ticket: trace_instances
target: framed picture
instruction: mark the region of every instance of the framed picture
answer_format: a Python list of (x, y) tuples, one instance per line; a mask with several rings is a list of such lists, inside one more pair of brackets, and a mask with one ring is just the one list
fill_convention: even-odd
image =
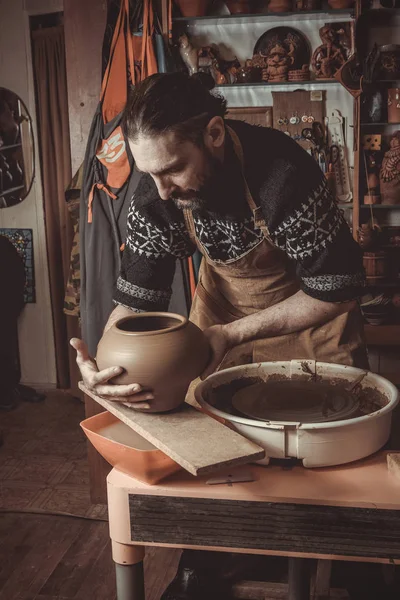
[(241, 120), (246, 122), (252, 125), (257, 125), (267, 127), (273, 127), (272, 107), (268, 106), (269, 107), (263, 106), (265, 107), (244, 107), (230, 108), (227, 113), (226, 118), (236, 120)]

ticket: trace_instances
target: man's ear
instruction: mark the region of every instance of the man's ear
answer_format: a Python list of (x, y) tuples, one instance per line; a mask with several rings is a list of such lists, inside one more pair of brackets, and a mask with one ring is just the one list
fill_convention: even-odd
[(209, 150), (214, 151), (220, 150), (223, 146), (225, 141), (225, 124), (223, 118), (219, 116), (214, 116), (209, 122), (206, 128), (204, 136), (205, 145)]

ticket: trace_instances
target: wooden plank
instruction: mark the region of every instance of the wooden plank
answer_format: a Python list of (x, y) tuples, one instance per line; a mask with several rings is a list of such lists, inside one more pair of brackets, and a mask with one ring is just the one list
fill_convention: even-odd
[[(255, 581), (240, 581), (234, 585), (232, 590), (234, 598), (238, 600), (287, 600), (288, 596), (288, 586), (286, 583), (282, 583)], [(330, 589), (330, 600), (349, 600), (349, 595), (345, 590), (339, 589)]]
[[(42, 516), (32, 521), (32, 529), (24, 540), (23, 545), (25, 549), (23, 556), (14, 557), (13, 566), (9, 573), (7, 580), (1, 588), (0, 595), (0, 600), (30, 600), (37, 595), (65, 553), (78, 536), (82, 533), (85, 523), (84, 521), (61, 517), (56, 519), (51, 516)], [(34, 524), (40, 522), (40, 528), (34, 528)], [(14, 551), (18, 553), (18, 546)]]
[(400, 346), (400, 325), (384, 325), (376, 326), (365, 324), (364, 328), (366, 339), (368, 345), (395, 346)]
[(73, 599), (83, 584), (86, 578), (88, 573), (99, 554), (107, 547), (109, 555), (111, 551), (109, 547), (110, 543), (109, 537), (108, 524), (93, 521), (84, 526), (84, 534), (76, 539), (62, 558), (45, 584), (40, 591), (41, 595), (52, 597), (57, 597), (62, 596)]
[(145, 414), (124, 406), (120, 403), (107, 401), (90, 392), (80, 383), (82, 391), (174, 460), (190, 473), (196, 476), (211, 473), (223, 467), (229, 467), (250, 462), (264, 457), (265, 453), (262, 448), (203, 413), (184, 403), (182, 408), (174, 412), (161, 414)]
[[(106, 479), (112, 467), (109, 464), (94, 447), (90, 442), (87, 442), (87, 449), (89, 472), (90, 498), (94, 504), (107, 504), (107, 492)], [(84, 396), (85, 402), (85, 412), (86, 418), (88, 418), (104, 411), (103, 407), (93, 400), (89, 395), (85, 394)]]
[(212, 548), (227, 548), (278, 553), (297, 553), (307, 555), (347, 557), (376, 560), (380, 559), (400, 560), (400, 512), (395, 510), (369, 509), (273, 502), (223, 500), (213, 498), (191, 498), (129, 494), (129, 502), (132, 542), (194, 546)]

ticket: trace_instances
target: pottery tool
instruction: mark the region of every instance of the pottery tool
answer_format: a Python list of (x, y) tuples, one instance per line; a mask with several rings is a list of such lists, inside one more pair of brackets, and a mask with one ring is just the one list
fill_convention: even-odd
[(325, 118), (325, 124), (328, 129), (328, 142), (330, 147), (334, 146), (338, 148), (339, 151), (337, 160), (333, 165), (333, 170), (335, 174), (336, 197), (339, 202), (349, 202), (352, 200), (353, 196), (351, 189), (349, 173), (349, 168), (347, 156), (347, 148), (345, 144), (343, 124), (343, 118), (340, 111), (334, 109), (330, 116)]

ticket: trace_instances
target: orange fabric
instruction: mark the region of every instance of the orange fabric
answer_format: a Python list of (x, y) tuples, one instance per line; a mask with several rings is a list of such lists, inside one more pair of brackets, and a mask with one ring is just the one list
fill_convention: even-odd
[(113, 199), (117, 199), (117, 196), (110, 191), (105, 185), (99, 182), (94, 184), (93, 185), (89, 195), (88, 204), (88, 223), (92, 223), (93, 217), (93, 207), (94, 191), (96, 187), (102, 190)]
[(96, 157), (106, 168), (108, 172), (107, 177), (107, 186), (114, 188), (120, 189), (129, 177), (131, 170), (126, 149), (126, 143), (123, 135), (121, 126), (118, 126), (107, 139), (102, 141), (97, 152)]
[(143, 19), (143, 36), (132, 35), (129, 30), (130, 16), (130, 7), (129, 0), (122, 0), (120, 9), (111, 45), (109, 62), (104, 75), (102, 86), (101, 98), (103, 102), (102, 112), (103, 116), (103, 122), (107, 123), (123, 110), (127, 100), (128, 89), (127, 76), (127, 68), (129, 71), (131, 80), (134, 85), (141, 81), (146, 77), (157, 72), (157, 62), (153, 44), (154, 20), (152, 0), (144, 0)]

